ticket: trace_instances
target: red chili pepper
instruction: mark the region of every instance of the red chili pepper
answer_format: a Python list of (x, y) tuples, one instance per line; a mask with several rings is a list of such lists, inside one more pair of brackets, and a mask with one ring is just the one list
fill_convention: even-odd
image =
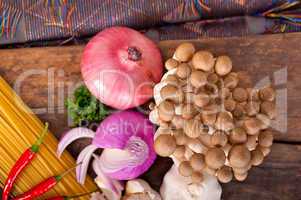
[(74, 169), (74, 167), (65, 172), (61, 175), (53, 176), (45, 180), (38, 184), (28, 191), (14, 198), (14, 200), (31, 200), (42, 195), (47, 192), (55, 186), (63, 177)]
[(45, 193), (54, 187), (62, 178), (62, 176), (53, 176), (43, 181), (37, 185), (33, 187), (33, 188), (26, 192), (21, 195), (17, 196), (14, 200), (31, 200)]
[(34, 144), (23, 153), (12, 168), (11, 169), (5, 183), (3, 190), (2, 196), (2, 200), (7, 200), (11, 191), (12, 188), (15, 181), (18, 176), (23, 170), (35, 157), (35, 156), (39, 150), (40, 146), (42, 143), (44, 138), (48, 131), (48, 122), (47, 124), (46, 122), (45, 127), (41, 136), (36, 142), (35, 144)]

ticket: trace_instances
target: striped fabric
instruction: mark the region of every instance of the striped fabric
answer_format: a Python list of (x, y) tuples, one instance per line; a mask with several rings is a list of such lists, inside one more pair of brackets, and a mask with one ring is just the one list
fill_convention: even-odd
[[(157, 40), (176, 39), (193, 39), (201, 37), (215, 37), (238, 36), (253, 34), (257, 34), (287, 32), (293, 32), (301, 30), (299, 23), (289, 20), (282, 16), (271, 15), (268, 11), (283, 5), (291, 5), (301, 1), (293, 0), (52, 0), (51, 0), (2, 0), (0, 3), (0, 44), (21, 43), (35, 41), (75, 38), (92, 35), (107, 27), (119, 25), (132, 27), (143, 31), (152, 38)], [(290, 12), (294, 12), (298, 19), (301, 13), (300, 7), (297, 5), (290, 7), (285, 6), (280, 8), (289, 8)]]

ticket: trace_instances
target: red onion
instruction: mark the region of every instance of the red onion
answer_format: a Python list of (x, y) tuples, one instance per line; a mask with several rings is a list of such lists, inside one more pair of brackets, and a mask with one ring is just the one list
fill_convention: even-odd
[(123, 110), (126, 109), (136, 107), (144, 103), (153, 96), (153, 86), (160, 81), (162, 75), (163, 67), (160, 51), (154, 43), (142, 34), (132, 29), (124, 27), (115, 27), (106, 29), (95, 36), (87, 45), (83, 53), (81, 64), (81, 69), (83, 78), (86, 85), (93, 95), (97, 97), (101, 102), (114, 108)]
[(156, 154), (153, 147), (154, 143), (153, 137), (154, 137), (155, 128), (151, 123), (146, 116), (138, 112), (132, 111), (121, 111), (111, 115), (104, 120), (102, 122), (95, 133), (87, 128), (75, 128), (66, 133), (59, 143), (57, 152), (59, 157), (66, 147), (71, 143), (77, 139), (84, 138), (92, 138), (92, 144), (89, 145), (82, 150), (77, 159), (77, 164), (79, 164), (76, 169), (77, 179), (79, 183), (84, 184), (89, 163), (93, 156), (93, 153), (99, 148), (104, 148), (103, 152), (99, 158), (98, 163), (104, 175), (114, 180), (129, 180), (137, 177), (149, 169), (149, 168), (153, 163), (156, 157)]

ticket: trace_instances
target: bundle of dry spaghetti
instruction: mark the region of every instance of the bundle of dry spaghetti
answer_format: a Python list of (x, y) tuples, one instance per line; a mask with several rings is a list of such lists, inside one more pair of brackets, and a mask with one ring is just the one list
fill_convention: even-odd
[[(44, 126), (41, 122), (14, 92), (0, 75), (0, 157), (0, 175), (1, 183), (4, 182), (11, 168), (25, 150), (32, 145), (42, 132)], [(51, 176), (60, 174), (76, 165), (74, 160), (69, 153), (65, 153), (59, 160), (56, 156), (57, 140), (52, 134), (48, 134), (44, 141), (39, 153), (35, 159), (18, 178), (13, 191), (18, 194), (22, 193), (26, 191), (43, 180)], [(71, 195), (83, 193), (95, 190), (96, 187), (91, 178), (88, 178), (85, 185), (81, 185), (76, 182), (75, 174), (72, 173), (65, 176), (62, 181), (43, 197), (44, 198), (56, 195)], [(80, 199), (87, 199), (87, 197), (83, 197)]]

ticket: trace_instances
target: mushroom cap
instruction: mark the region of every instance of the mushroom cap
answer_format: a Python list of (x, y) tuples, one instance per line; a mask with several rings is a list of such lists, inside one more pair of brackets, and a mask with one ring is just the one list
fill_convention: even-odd
[(188, 142), (188, 138), (183, 132), (182, 130), (180, 133), (179, 131), (179, 133), (175, 135), (176, 143), (178, 145), (184, 145)]
[(228, 156), (229, 162), (232, 167), (241, 168), (242, 168), (246, 166), (250, 163), (251, 158), (251, 154), (250, 152), (245, 145), (234, 145), (231, 149)]
[(261, 152), (262, 150), (263, 155), (266, 156), (271, 152), (271, 148), (269, 147), (265, 147), (258, 145), (258, 148)]
[(257, 140), (258, 136), (256, 135), (248, 135), (247, 140), (247, 142), (245, 144), (246, 146), (250, 151), (255, 149), (257, 145)]
[(181, 63), (177, 68), (177, 69), (176, 73), (178, 77), (182, 79), (186, 79), (190, 74), (191, 73), (191, 69), (189, 65), (186, 63)]
[(187, 120), (193, 118), (195, 115), (197, 110), (196, 109), (194, 105), (192, 104), (186, 103), (188, 104), (183, 105), (182, 110), (182, 117)]
[(264, 156), (264, 155), (261, 150), (257, 148), (258, 149), (256, 149), (252, 151), (251, 152), (251, 163), (253, 166), (257, 166), (261, 164), (263, 162)]
[(210, 103), (210, 99), (209, 95), (208, 95), (205, 93), (199, 93), (196, 95), (194, 95), (194, 100), (193, 98), (195, 105), (196, 105), (200, 107), (204, 107), (204, 106), (208, 105), (209, 101)]
[(197, 88), (198, 88), (205, 85), (207, 82), (207, 77), (206, 73), (203, 72), (199, 70), (194, 71), (192, 72), (190, 77), (190, 81), (192, 85), (193, 86)]
[(270, 118), (266, 115), (261, 113), (260, 113), (256, 115), (256, 118), (259, 119), (260, 123), (261, 121), (261, 128), (262, 130), (266, 129), (270, 126), (271, 122)]
[(226, 110), (231, 112), (232, 111), (234, 110), (236, 106), (236, 102), (231, 98), (229, 98), (224, 101), (224, 106)]
[(220, 112), (217, 117), (215, 124), (215, 127), (216, 129), (226, 131), (226, 132), (229, 131), (234, 128), (233, 118), (232, 117), (231, 113), (227, 112)]
[(274, 119), (276, 116), (276, 107), (275, 102), (265, 101), (261, 103), (261, 107), (260, 108), (261, 112), (267, 115), (270, 119)]
[(250, 161), (245, 167), (237, 168), (239, 167), (234, 167), (232, 168), (234, 172), (234, 173), (243, 174), (247, 172), (249, 171), (247, 170), (250, 170), (252, 166)]
[(223, 81), (224, 81), (223, 84), (224, 82), (224, 87), (232, 89), (236, 88), (239, 82), (239, 79), (237, 73), (233, 72), (232, 72), (226, 76)]
[(175, 59), (180, 61), (183, 62), (189, 61), (195, 52), (195, 48), (193, 44), (191, 43), (186, 42), (181, 44), (176, 48), (176, 50), (174, 54)]
[(246, 173), (241, 174), (237, 173), (234, 173), (234, 176), (236, 180), (241, 182), (245, 180), (246, 180), (246, 179), (248, 175), (247, 171)]
[(175, 115), (172, 120), (171, 122), (174, 128), (175, 127), (176, 129), (180, 129), (183, 128), (184, 124), (185, 123), (183, 118), (181, 116), (177, 115)]
[(247, 136), (246, 132), (243, 128), (239, 127), (235, 127), (230, 133), (229, 136), (229, 140), (231, 143), (232, 144), (241, 144), (247, 142)]
[(205, 162), (205, 158), (203, 154), (199, 154), (195, 153), (190, 159), (190, 163), (192, 167), (195, 171), (199, 171), (203, 169), (204, 169), (205, 165), (206, 166)]
[(229, 97), (231, 94), (231, 92), (229, 88), (224, 88), (226, 87), (222, 88), (219, 90), (219, 96), (221, 99), (225, 99)]
[(245, 113), (246, 112), (244, 106), (238, 103), (237, 103), (234, 110), (233, 109), (232, 113), (234, 117), (240, 119), (238, 118), (242, 118), (242, 117)]
[(208, 83), (214, 84), (218, 82), (219, 78), (219, 76), (215, 73), (211, 73), (207, 75), (207, 79)]
[(176, 68), (179, 64), (180, 63), (176, 60), (172, 58), (168, 59), (165, 63), (165, 67), (168, 71), (169, 70)]
[(215, 176), (216, 176), (217, 169), (214, 169), (210, 167), (207, 165), (204, 169), (204, 171), (210, 175)]
[(160, 103), (158, 107), (158, 111), (159, 119), (163, 120), (163, 121), (167, 122), (171, 121), (173, 117), (175, 114), (175, 108), (173, 103), (169, 101), (164, 101)]
[(215, 66), (215, 71), (218, 75), (223, 76), (224, 76), (231, 72), (232, 68), (232, 63), (231, 59), (227, 56), (219, 56), (216, 61)]
[(192, 175), (193, 171), (192, 167), (191, 166), (189, 161), (184, 161), (182, 162), (181, 162), (178, 169), (180, 174), (185, 177), (188, 177)]
[(173, 156), (177, 157), (175, 158), (180, 158), (184, 157), (185, 151), (186, 151), (186, 147), (183, 145), (179, 146), (177, 146), (173, 154)]
[(225, 154), (223, 150), (219, 148), (212, 148), (208, 150), (205, 155), (205, 161), (207, 165), (211, 168), (215, 169), (219, 169), (221, 167), (225, 164), (226, 158)]
[(241, 88), (235, 88), (232, 93), (233, 99), (239, 102), (243, 102), (247, 100), (248, 98), (248, 94), (246, 90), (247, 89)]
[(258, 136), (258, 141), (260, 146), (266, 147), (270, 147), (272, 145), (273, 141), (273, 135), (271, 131), (270, 130), (267, 130), (260, 132)]
[(164, 80), (161, 81), (163, 82), (170, 85), (177, 86), (178, 86), (179, 82), (179, 80), (177, 76), (172, 74), (168, 75)]
[(255, 135), (259, 133), (261, 126), (261, 122), (256, 118), (250, 118), (243, 121), (245, 122), (243, 124), (246, 131), (249, 135)]
[(260, 103), (256, 101), (250, 101), (244, 106), (245, 108), (245, 110), (249, 116), (253, 116), (257, 114), (258, 112), (259, 114), (260, 108)]
[(191, 176), (192, 183), (199, 183), (203, 182), (204, 178), (202, 173), (198, 172), (193, 172)]
[(259, 90), (259, 95), (261, 100), (266, 101), (274, 101), (276, 94), (275, 90), (273, 88), (269, 87), (265, 87), (265, 88)]
[(170, 100), (175, 102), (179, 102), (183, 101), (184, 96), (183, 92), (176, 87), (177, 86), (169, 85), (169, 84), (165, 86), (160, 90), (160, 94), (163, 100)]
[(215, 113), (211, 114), (207, 114), (203, 112), (202, 113), (201, 118), (202, 116), (202, 122), (206, 125), (211, 126), (215, 124), (217, 115)]
[(227, 166), (224, 166), (218, 170), (216, 175), (217, 175), (218, 180), (223, 183), (227, 183), (231, 181), (233, 178), (233, 173), (231, 168)]
[(259, 91), (257, 89), (253, 88), (247, 88), (246, 90), (248, 94), (248, 101), (257, 101), (261, 100), (259, 98)]
[(215, 131), (212, 135), (211, 140), (211, 144), (214, 146), (218, 147), (222, 147), (226, 145), (228, 141), (228, 138), (226, 134), (222, 131), (216, 130), (218, 131)]
[(183, 129), (186, 135), (191, 138), (198, 138), (202, 133), (202, 125), (199, 120), (193, 119), (186, 121), (185, 125), (184, 123), (184, 127)]
[(199, 139), (204, 146), (209, 147), (213, 147), (211, 143), (211, 135), (207, 134), (201, 134), (199, 137)]
[(154, 146), (154, 148), (157, 154), (163, 157), (167, 157), (173, 154), (176, 149), (176, 141), (174, 137), (170, 135), (166, 134), (161, 134), (163, 135), (158, 136), (155, 141)]
[(213, 69), (215, 62), (215, 61), (214, 57), (212, 53), (207, 51), (199, 51), (195, 53), (192, 58), (192, 64), (195, 69), (197, 69), (205, 71), (211, 71)]

